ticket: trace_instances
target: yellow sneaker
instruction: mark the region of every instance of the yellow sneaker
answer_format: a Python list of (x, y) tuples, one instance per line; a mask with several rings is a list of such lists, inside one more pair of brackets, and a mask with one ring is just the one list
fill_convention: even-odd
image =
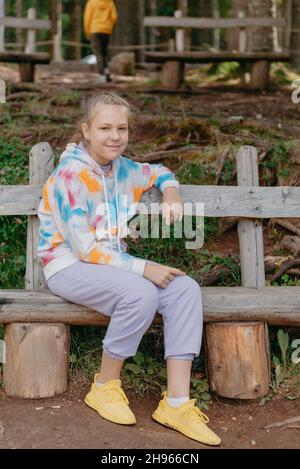
[(131, 425), (136, 423), (136, 419), (129, 406), (129, 402), (122, 388), (120, 379), (110, 380), (100, 387), (96, 385), (97, 374), (96, 374), (90, 391), (86, 396), (84, 400), (87, 405), (95, 410), (104, 418), (114, 423), (126, 425)]
[(152, 418), (161, 424), (176, 430), (190, 438), (202, 443), (209, 445), (218, 445), (221, 443), (221, 439), (205, 424), (209, 422), (208, 417), (197, 407), (195, 405), (195, 399), (192, 399), (178, 407), (172, 407), (167, 403), (166, 396), (166, 392), (163, 393), (163, 398), (160, 402), (157, 408), (152, 415)]

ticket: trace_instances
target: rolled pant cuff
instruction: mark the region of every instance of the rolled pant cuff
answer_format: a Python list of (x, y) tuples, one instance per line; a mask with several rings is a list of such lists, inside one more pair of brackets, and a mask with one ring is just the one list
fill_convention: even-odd
[(119, 360), (122, 361), (129, 357), (126, 357), (120, 356), (113, 353), (107, 350), (106, 347), (103, 347), (103, 352), (108, 356), (113, 359)]
[(165, 356), (165, 360), (171, 359), (184, 360), (194, 360), (194, 359), (196, 355), (193, 353), (189, 353), (191, 354), (186, 354), (174, 356)]

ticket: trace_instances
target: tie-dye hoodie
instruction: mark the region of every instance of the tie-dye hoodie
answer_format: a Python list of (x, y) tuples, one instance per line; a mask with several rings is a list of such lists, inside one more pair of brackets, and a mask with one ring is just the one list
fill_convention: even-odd
[(126, 243), (121, 239), (128, 234), (127, 221), (131, 219), (136, 212), (135, 208), (143, 193), (154, 185), (162, 192), (167, 187), (173, 186), (178, 188), (179, 184), (170, 170), (161, 164), (138, 163), (122, 156), (113, 161), (111, 171), (107, 173), (103, 172), (100, 165), (89, 155), (83, 144), (74, 145), (70, 150), (66, 150), (61, 156), (59, 164), (47, 181), (43, 189), (43, 196), (39, 207), (38, 214), (40, 221), (40, 236), (37, 253), (41, 257), (43, 269), (46, 280), (59, 271), (79, 260), (90, 263), (111, 265), (143, 275), (146, 261), (126, 253)]

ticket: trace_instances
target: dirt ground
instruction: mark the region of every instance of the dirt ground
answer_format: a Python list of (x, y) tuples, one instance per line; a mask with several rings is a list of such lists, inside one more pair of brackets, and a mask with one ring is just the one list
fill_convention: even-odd
[[(9, 398), (0, 392), (0, 448), (117, 448), (148, 448), (209, 449), (209, 447), (193, 441), (172, 430), (159, 425), (151, 419), (151, 414), (157, 404), (157, 399), (147, 397), (142, 401), (131, 398), (131, 407), (137, 418), (137, 425), (130, 427), (118, 426), (102, 419), (98, 414), (84, 405), (83, 398), (86, 391), (71, 392), (50, 399), (28, 400)], [(284, 398), (274, 397), (271, 401), (260, 407), (258, 401), (244, 401), (220, 399), (211, 403), (207, 413), (210, 418), (210, 425), (222, 439), (221, 448), (246, 448), (250, 449), (267, 448), (300, 448), (300, 399), (290, 401)], [(193, 109), (204, 118), (214, 114), (224, 117), (241, 115), (261, 122), (266, 119), (273, 126), (278, 126), (278, 133), (283, 131), (296, 139), (300, 139), (300, 129), (299, 122), (300, 108), (291, 102), (291, 91), (282, 89), (267, 93), (251, 93), (236, 89), (208, 88), (204, 89), (199, 86), (197, 90), (200, 96), (200, 109)], [(69, 73), (37, 67), (37, 84), (75, 88), (89, 84), (96, 89), (96, 74), (75, 71)], [(135, 78), (121, 77), (112, 85), (112, 89), (134, 91), (135, 85)], [(237, 240), (232, 238), (232, 232), (223, 236), (223, 254), (234, 254)], [(17, 68), (0, 66), (0, 76), (8, 81), (17, 82), (18, 78)], [(190, 110), (192, 111), (194, 97), (181, 95), (185, 103), (191, 102)], [(136, 79), (145, 86), (142, 75)], [(154, 74), (150, 78), (156, 79)]]
[[(94, 411), (86, 406), (83, 401), (84, 394), (75, 398), (67, 394), (48, 399), (28, 400), (4, 397), (0, 402), (0, 448), (67, 448), (124, 449), (134, 448), (159, 449), (210, 449), (210, 447), (198, 443), (181, 435), (175, 431), (164, 427), (152, 420), (151, 414), (158, 400), (146, 397), (143, 401), (130, 399), (131, 407), (137, 418), (137, 425), (128, 427), (114, 424), (103, 419)], [(222, 439), (221, 449), (241, 449), (300, 448), (300, 400), (291, 401), (275, 398), (263, 406), (259, 406), (259, 401), (242, 401), (223, 399), (211, 404), (207, 414), (210, 419), (210, 425)]]

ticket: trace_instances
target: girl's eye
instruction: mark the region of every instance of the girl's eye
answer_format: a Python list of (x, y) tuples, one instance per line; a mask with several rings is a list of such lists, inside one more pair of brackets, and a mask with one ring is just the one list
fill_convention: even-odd
[(107, 127), (100, 127), (100, 130), (107, 131), (110, 129)]
[(127, 131), (127, 127), (125, 127), (123, 128), (118, 129), (123, 132)]

